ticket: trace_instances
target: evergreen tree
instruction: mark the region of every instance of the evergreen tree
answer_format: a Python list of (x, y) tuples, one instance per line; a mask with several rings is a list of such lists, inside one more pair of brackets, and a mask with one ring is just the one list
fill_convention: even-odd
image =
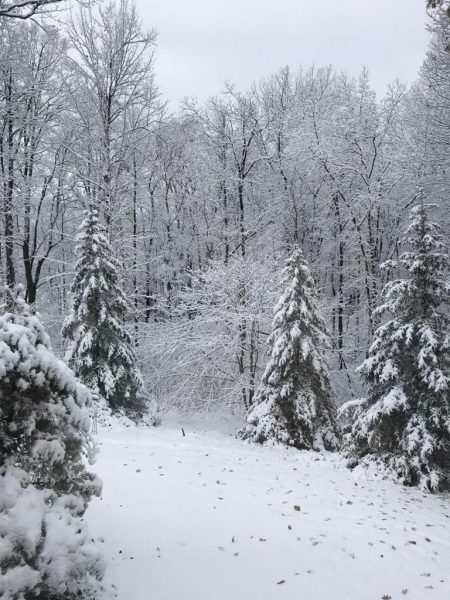
[(432, 206), (422, 204), (412, 210), (411, 221), (405, 240), (412, 250), (401, 255), (399, 263), (408, 273), (408, 278), (390, 282), (384, 290), (385, 303), (377, 309), (380, 315), (387, 313), (391, 318), (377, 330), (368, 357), (359, 370), (369, 386), (368, 397), (361, 406), (352, 430), (349, 444), (350, 466), (371, 459), (381, 462), (406, 485), (419, 485), (424, 489), (435, 490), (449, 485), (450, 461), (450, 338), (448, 260), (440, 227), (429, 220), (427, 213)]
[(325, 324), (318, 312), (314, 282), (301, 250), (296, 248), (287, 262), (283, 275), (285, 289), (274, 311), (273, 329), (268, 341), (271, 347), (269, 360), (256, 396), (254, 405), (247, 417), (247, 425), (240, 433), (240, 437), (259, 443), (272, 442), (290, 445), (300, 449), (335, 449), (338, 444), (338, 435), (335, 420), (335, 409), (327, 370), (319, 349), (327, 340)]
[(442, 9), (442, 8), (448, 11), (449, 11), (449, 0), (427, 0), (427, 7), (431, 9)]
[(63, 336), (70, 340), (66, 358), (78, 377), (97, 395), (106, 400), (111, 409), (115, 411), (122, 409), (130, 415), (141, 414), (145, 404), (142, 394), (142, 378), (136, 362), (131, 340), (123, 325), (123, 319), (128, 309), (127, 300), (118, 280), (118, 265), (105, 234), (105, 228), (100, 224), (97, 210), (86, 211), (86, 217), (81, 226), (77, 241), (78, 261), (76, 265), (76, 274), (71, 288), (73, 305), (72, 310), (63, 327)]
[(89, 398), (89, 391), (77, 381), (72, 371), (53, 354), (49, 340), (37, 316), (31, 314), (26, 304), (19, 298), (7, 303), (9, 307), (0, 317), (0, 597), (11, 600), (53, 600), (98, 599), (102, 591), (101, 580), (104, 570), (103, 560), (94, 542), (89, 536), (82, 518), (91, 496), (100, 494), (102, 483), (83, 465), (83, 456), (93, 461), (95, 451), (89, 435), (89, 417), (85, 405)]

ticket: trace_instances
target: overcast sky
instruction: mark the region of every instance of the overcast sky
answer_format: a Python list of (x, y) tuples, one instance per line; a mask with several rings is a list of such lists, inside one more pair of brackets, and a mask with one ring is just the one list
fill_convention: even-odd
[(397, 77), (406, 82), (415, 79), (426, 48), (427, 36), (425, 29), (425, 0), (136, 0), (139, 12), (146, 28), (155, 27), (159, 33), (156, 72), (158, 85), (164, 97), (170, 99), (173, 109), (186, 96), (195, 96), (202, 100), (221, 91), (225, 79), (233, 82), (243, 89), (248, 88), (253, 81), (275, 72), (285, 64), (295, 70), (300, 65), (305, 67), (331, 64), (356, 76), (364, 65), (369, 68), (373, 85), (379, 94), (383, 94), (386, 85)]

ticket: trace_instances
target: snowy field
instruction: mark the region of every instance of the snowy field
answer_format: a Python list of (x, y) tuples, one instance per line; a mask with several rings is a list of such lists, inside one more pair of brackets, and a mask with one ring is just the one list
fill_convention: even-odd
[(364, 479), (347, 471), (336, 456), (251, 446), (219, 432), (186, 427), (186, 438), (179, 428), (164, 426), (156, 429), (99, 430), (100, 454), (95, 468), (104, 481), (103, 497), (92, 502), (87, 514), (92, 533), (103, 538), (109, 563), (107, 581), (116, 584), (119, 600), (398, 600), (448, 600), (450, 596), (450, 501), (448, 497), (432, 496), (385, 481)]

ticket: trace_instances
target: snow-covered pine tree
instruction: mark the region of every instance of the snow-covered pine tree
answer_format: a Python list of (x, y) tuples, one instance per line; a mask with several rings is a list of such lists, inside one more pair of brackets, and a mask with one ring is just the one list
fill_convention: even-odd
[(33, 315), (19, 296), (1, 310), (0, 319), (0, 597), (9, 600), (73, 600), (98, 600), (102, 593), (103, 559), (95, 543), (89, 536), (82, 518), (91, 496), (100, 494), (102, 483), (83, 465), (83, 456), (93, 462), (95, 450), (89, 435), (89, 417), (85, 405), (89, 398), (89, 390), (77, 381), (72, 371), (53, 354), (49, 338), (37, 316)]
[(99, 222), (98, 211), (94, 209), (86, 212), (86, 217), (82, 222), (77, 240), (77, 248), (78, 258), (74, 280), (71, 289), (73, 306), (71, 312), (63, 326), (62, 334), (69, 342), (66, 359), (77, 375), (94, 393), (105, 400), (113, 411), (123, 410), (130, 416), (140, 416), (145, 408), (145, 402), (142, 391), (143, 386), (131, 340), (123, 325), (123, 319), (128, 309), (127, 299), (118, 281), (118, 265), (106, 236), (104, 226)]
[(293, 446), (299, 449), (337, 449), (339, 439), (335, 416), (335, 409), (327, 369), (319, 348), (327, 342), (326, 327), (318, 311), (314, 282), (302, 252), (299, 248), (295, 248), (283, 271), (284, 291), (274, 311), (273, 329), (268, 341), (270, 346), (269, 359), (253, 407), (248, 414), (246, 427), (238, 434), (243, 438), (257, 443), (274, 442)]
[(349, 466), (374, 460), (382, 464), (406, 485), (416, 485), (432, 491), (449, 486), (450, 466), (450, 339), (448, 257), (440, 227), (429, 220), (428, 213), (433, 206), (422, 204), (413, 209), (404, 242), (409, 245), (410, 251), (403, 253), (397, 264), (408, 272), (408, 277), (388, 283), (384, 291), (384, 303), (377, 309), (380, 315), (387, 313), (391, 318), (378, 328), (367, 358), (358, 370), (369, 385), (368, 397), (360, 407), (348, 444)]
[(427, 0), (427, 7), (432, 9), (443, 10), (449, 11), (448, 14), (450, 14), (450, 7), (449, 4), (450, 4), (449, 0)]

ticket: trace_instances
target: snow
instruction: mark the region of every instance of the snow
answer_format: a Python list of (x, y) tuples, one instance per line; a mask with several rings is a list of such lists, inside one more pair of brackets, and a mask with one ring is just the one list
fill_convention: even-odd
[(0, 474), (0, 561), (2, 568), (0, 579), (0, 598), (5, 600), (12, 599), (34, 598), (38, 592), (35, 586), (42, 586), (40, 597), (65, 597), (70, 598), (81, 597), (87, 600), (97, 599), (101, 589), (97, 579), (103, 575), (105, 566), (99, 545), (91, 538), (80, 516), (84, 509), (84, 499), (74, 495), (62, 495), (57, 498), (51, 489), (40, 489), (28, 481), (29, 475), (24, 471), (15, 467), (2, 467)]
[(448, 496), (434, 496), (381, 479), (361, 467), (352, 472), (346, 469), (340, 456), (276, 447), (262, 447), (242, 442), (224, 433), (184, 423), (186, 437), (182, 437), (181, 426), (163, 426), (159, 428), (99, 428), (100, 451), (96, 470), (104, 482), (102, 499), (93, 499), (86, 514), (91, 534), (103, 537), (108, 561), (107, 582), (116, 584), (119, 600), (226, 600), (235, 599), (380, 600), (384, 598), (415, 600), (447, 600), (450, 596), (450, 500)]

